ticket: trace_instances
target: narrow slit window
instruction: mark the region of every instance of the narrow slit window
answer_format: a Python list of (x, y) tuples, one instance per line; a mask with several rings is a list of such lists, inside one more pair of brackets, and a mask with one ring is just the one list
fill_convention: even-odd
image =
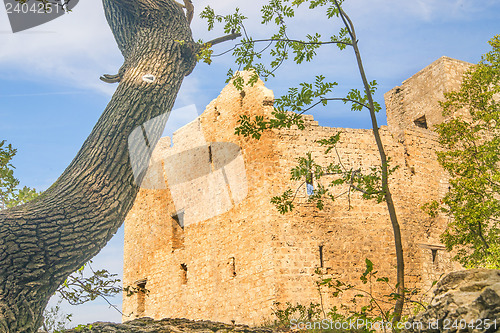
[(146, 287), (147, 279), (143, 279), (136, 282), (137, 290), (137, 312), (136, 316), (139, 317), (143, 317), (145, 314), (145, 309)]
[(183, 263), (183, 264), (180, 265), (181, 271), (181, 284), (183, 284), (183, 285), (187, 284), (188, 277), (187, 274), (188, 270), (187, 265)]
[(439, 250), (435, 249), (433, 249), (431, 250), (432, 254), (432, 260), (433, 264), (436, 264), (437, 262), (437, 251)]
[(235, 258), (236, 257), (231, 257), (230, 260), (229, 265), (230, 263), (230, 273), (231, 277), (235, 277), (236, 275)]
[(425, 115), (414, 120), (414, 124), (418, 127), (422, 128), (427, 129), (428, 127)]
[(323, 250), (324, 246), (322, 245), (320, 245), (319, 247), (319, 251), (320, 267), (323, 268), (324, 266), (324, 261)]
[[(430, 263), (434, 269), (438, 269), (439, 267), (439, 259), (438, 255), (440, 250), (445, 251), (446, 247), (440, 244), (418, 244), (418, 247), (423, 248), (425, 252), (423, 254), (425, 258), (425, 261)], [(429, 249), (431, 255), (429, 259)]]
[(171, 229), (172, 235), (171, 239), (172, 251), (179, 249), (183, 249), (184, 247), (184, 214), (183, 210), (178, 212), (171, 215), (172, 219), (171, 223), (172, 227)]

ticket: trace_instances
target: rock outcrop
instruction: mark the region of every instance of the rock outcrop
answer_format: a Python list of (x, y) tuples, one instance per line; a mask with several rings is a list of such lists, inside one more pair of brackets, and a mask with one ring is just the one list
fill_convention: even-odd
[(411, 319), (406, 326), (411, 327), (403, 332), (424, 332), (428, 333), (441, 332), (500, 332), (500, 270), (475, 269), (450, 273), (437, 284), (429, 308), (424, 312)]
[(168, 319), (156, 320), (146, 317), (145, 317), (122, 323), (98, 322), (91, 324), (91, 328), (79, 329), (71, 329), (64, 332), (67, 333), (80, 333), (84, 332), (95, 333), (234, 333), (272, 333), (273, 329), (263, 328), (254, 328), (244, 325), (234, 325), (208, 321), (195, 321), (184, 319)]

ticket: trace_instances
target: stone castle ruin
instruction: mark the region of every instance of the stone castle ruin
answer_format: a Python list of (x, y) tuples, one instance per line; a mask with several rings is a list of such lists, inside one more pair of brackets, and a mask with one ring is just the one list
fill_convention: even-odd
[[(198, 118), (174, 133), (173, 138), (162, 138), (154, 151), (150, 168), (133, 207), (125, 220), (124, 284), (148, 289), (123, 299), (124, 321), (139, 317), (205, 319), (229, 323), (258, 324), (271, 318), (274, 302), (319, 303), (317, 268), (326, 276), (356, 284), (365, 269), (365, 257), (371, 260), (381, 276), (387, 276), (395, 285), (396, 261), (393, 233), (385, 202), (377, 204), (375, 200), (363, 200), (360, 193), (351, 193), (350, 206), (346, 195), (333, 202), (326, 201), (323, 211), (308, 202), (307, 185), (298, 189), (293, 212), (281, 215), (270, 201), (271, 197), (282, 194), (288, 188), (295, 190), (301, 185), (290, 180), (290, 171), (309, 151), (318, 164), (328, 165), (334, 155), (324, 154), (325, 149), (314, 142), (341, 132), (337, 150), (345, 167), (366, 170), (379, 164), (379, 157), (371, 129), (323, 128), (310, 116), (304, 116), (306, 129), (277, 129), (266, 131), (260, 140), (234, 135), (234, 130), (240, 115), (271, 117), (274, 94), (260, 81), (240, 92), (229, 83)], [(388, 126), (381, 126), (382, 140), (393, 164), (400, 167), (391, 175), (390, 184), (402, 232), (407, 285), (426, 289), (442, 274), (458, 268), (438, 239), (448, 222), (445, 216), (430, 217), (420, 209), (423, 204), (442, 197), (448, 189), (447, 175), (437, 162), (435, 153), (439, 148), (436, 134), (430, 129), (443, 120), (438, 102), (445, 92), (458, 89), (464, 72), (470, 67), (469, 63), (442, 57), (395, 88), (385, 94)], [(347, 301), (344, 295), (334, 299), (325, 289), (321, 295), (326, 309)]]

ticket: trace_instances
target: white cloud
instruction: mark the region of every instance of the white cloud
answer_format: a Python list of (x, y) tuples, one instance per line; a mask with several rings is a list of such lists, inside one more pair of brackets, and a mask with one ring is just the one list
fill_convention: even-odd
[[(122, 63), (122, 59), (104, 16), (101, 1), (80, 1), (73, 12), (51, 22), (24, 32), (12, 34), (5, 11), (0, 9), (0, 42), (3, 46), (0, 50), (0, 72), (14, 71), (28, 73), (45, 81), (50, 80), (67, 82), (69, 85), (91, 89), (110, 95), (115, 89), (115, 85), (106, 85), (97, 79), (102, 74), (116, 72)], [(461, 0), (353, 0), (346, 2), (346, 9), (355, 16), (358, 26), (379, 24), (381, 17), (404, 21), (413, 18), (427, 21), (435, 19), (442, 20), (472, 17), (477, 12), (487, 10), (496, 0), (483, 0), (480, 6), (473, 2)], [(246, 26), (253, 35), (267, 32), (260, 26), (259, 13), (261, 7), (252, 2), (227, 0), (221, 1), (201, 0), (196, 3), (197, 16), (206, 5), (211, 5), (218, 13), (225, 14), (231, 13), (236, 6), (241, 7), (243, 13), (251, 18)], [(202, 38), (206, 40), (220, 36), (221, 29), (207, 33), (205, 21), (195, 17), (192, 28), (195, 38)], [(299, 21), (309, 20), (311, 13), (304, 9), (297, 10)], [(324, 22), (319, 18), (318, 23)]]
[(6, 11), (0, 10), (0, 42), (3, 46), (0, 50), (0, 72), (8, 73), (12, 72), (21, 73), (32, 79), (37, 78), (42, 81), (48, 81), (65, 82), (70, 86), (95, 90), (109, 95), (114, 91), (115, 87), (105, 84), (98, 79), (101, 74), (117, 71), (123, 60), (104, 17), (101, 1), (80, 1), (74, 11), (50, 22), (26, 31), (14, 34), (10, 32)]

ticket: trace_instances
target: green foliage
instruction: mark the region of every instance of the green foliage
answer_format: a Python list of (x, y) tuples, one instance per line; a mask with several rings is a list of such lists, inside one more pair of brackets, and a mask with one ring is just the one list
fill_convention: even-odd
[(336, 145), (339, 141), (341, 132), (339, 131), (334, 135), (326, 139), (317, 140), (317, 144), (318, 143), (322, 146), (326, 146), (327, 148), (325, 152), (325, 154), (331, 153), (330, 152), (331, 150), (335, 148)]
[[(121, 314), (120, 310), (107, 299), (123, 291), (120, 285), (119, 287), (120, 279), (116, 278), (117, 274), (111, 274), (106, 269), (94, 271), (91, 266), (91, 261), (89, 261), (66, 279), (63, 284), (58, 287), (55, 294), (59, 296), (58, 304), (54, 307), (45, 309), (43, 329), (51, 333), (60, 333), (71, 320), (71, 315), (62, 314), (60, 307), (60, 303), (65, 300), (72, 305), (80, 305), (84, 303), (92, 301), (99, 297), (103, 298), (109, 305)], [(78, 325), (75, 329), (79, 331), (90, 331), (93, 325)], [(91, 275), (87, 277), (85, 271), (90, 271)]]
[[(325, 278), (322, 268), (317, 268), (315, 272), (318, 278), (316, 282), (320, 300), (320, 304), (312, 302), (308, 305), (287, 303), (283, 304), (275, 302), (272, 311), (275, 318), (276, 316), (275, 326), (282, 329), (287, 330), (295, 323), (337, 323), (364, 322), (366, 326), (353, 328), (348, 326), (343, 329), (325, 329), (329, 332), (362, 332), (366, 333), (391, 331), (399, 332), (397, 323), (392, 321), (394, 314), (393, 305), (400, 296), (397, 292), (397, 286), (392, 285), (387, 277), (379, 276), (372, 261), (365, 259), (365, 270), (359, 277), (359, 283), (355, 284), (342, 281), (331, 277)], [(407, 307), (405, 312), (408, 316), (417, 314), (426, 309), (426, 304), (422, 301), (430, 290), (423, 292), (416, 288), (411, 289), (405, 289), (405, 295)], [(325, 309), (323, 303), (323, 296), (326, 292), (334, 297), (342, 297), (342, 304), (339, 309), (335, 306), (330, 309)], [(379, 325), (383, 322), (388, 323), (392, 322), (394, 329)], [(322, 329), (312, 329), (318, 332), (326, 331), (323, 326)], [(380, 293), (381, 290), (386, 290), (386, 293)], [(374, 294), (373, 289), (379, 292)]]
[(129, 297), (139, 293), (142, 293), (146, 295), (146, 296), (149, 295), (149, 290), (143, 287), (139, 286), (128, 286), (123, 288), (124, 289), (122, 290), (126, 292), (126, 296)]
[(228, 34), (231, 33), (240, 33), (243, 26), (242, 23), (247, 18), (239, 12), (239, 8), (236, 8), (235, 13), (233, 14), (222, 16), (216, 15), (213, 9), (209, 5), (200, 13), (200, 17), (206, 19), (208, 23), (208, 31), (213, 30), (214, 26), (216, 22), (220, 23), (224, 23), (224, 32)]
[[(328, 100), (321, 97), (330, 92), (337, 83), (333, 82), (324, 82), (325, 77), (321, 75), (317, 75), (314, 83), (307, 83), (305, 82), (300, 84), (300, 89), (296, 87), (289, 88), (288, 94), (282, 96), (276, 99), (274, 103), (274, 111), (272, 112), (273, 118), (266, 120), (261, 116), (257, 116), (252, 120), (249, 116), (241, 115), (238, 123), (240, 124), (235, 129), (235, 134), (247, 137), (250, 136), (255, 139), (259, 139), (265, 130), (275, 128), (289, 128), (295, 124), (300, 129), (304, 129), (304, 121), (300, 115), (313, 107), (319, 104), (327, 105)], [(241, 81), (236, 84), (242, 87), (243, 83)]]
[[(292, 190), (288, 189), (280, 196), (276, 196), (271, 199), (271, 203), (275, 205), (280, 213), (284, 214), (290, 211), (294, 208), (293, 202), (296, 197), (297, 193), (304, 184), (314, 184), (314, 192), (308, 196), (308, 201), (315, 203), (317, 208), (321, 210), (324, 208), (324, 201), (327, 200), (335, 201), (340, 196), (346, 195), (350, 196), (353, 191), (361, 192), (363, 199), (374, 199), (379, 203), (385, 200), (385, 192), (382, 185), (381, 176), (382, 169), (380, 166), (374, 167), (370, 167), (368, 173), (363, 173), (361, 169), (345, 168), (336, 149), (336, 145), (339, 141), (341, 137), (341, 132), (339, 132), (329, 138), (316, 141), (322, 146), (326, 147), (325, 154), (330, 154), (334, 149), (335, 155), (331, 157), (332, 162), (326, 166), (322, 166), (316, 163), (310, 152), (306, 154), (306, 157), (301, 157), (297, 159), (297, 165), (291, 171), (291, 175), (290, 179), (294, 181), (302, 181), (300, 185), (292, 197)], [(327, 175), (333, 178), (324, 186), (322, 179)], [(332, 193), (338, 186), (342, 186), (343, 192), (337, 193)], [(397, 170), (398, 166), (388, 168), (389, 175)]]
[(287, 301), (284, 307), (280, 302), (274, 302), (274, 307), (272, 310), (273, 314), (277, 319), (281, 327), (285, 328), (289, 328), (292, 320), (295, 320), (299, 322), (319, 320), (321, 317), (321, 309), (320, 304), (315, 303), (311, 303), (307, 306), (300, 304), (294, 305)]
[[(321, 166), (314, 162), (310, 154), (297, 160), (298, 164), (291, 172), (292, 180), (304, 180), (292, 197), (292, 190), (287, 190), (280, 196), (273, 197), (271, 202), (276, 205), (281, 214), (293, 210), (293, 201), (300, 187), (306, 182), (309, 197), (308, 201), (315, 202), (317, 209), (324, 209), (324, 199), (333, 200), (341, 195), (347, 194), (349, 198), (349, 208), (351, 191), (361, 191), (364, 199), (375, 199), (380, 203), (391, 196), (387, 178), (398, 167), (390, 168), (378, 129), (376, 114), (382, 107), (372, 99), (377, 87), (376, 81), (368, 82), (362, 63), (356, 35), (353, 23), (341, 7), (343, 0), (270, 0), (261, 10), (263, 24), (269, 25), (266, 31), (272, 31), (268, 39), (254, 39), (245, 32), (244, 38), (232, 49), (238, 71), (228, 70), (228, 78), (238, 90), (242, 90), (247, 83), (239, 74), (239, 70), (253, 70), (251, 82), (255, 82), (258, 76), (265, 80), (274, 76), (277, 69), (290, 59), (296, 64), (313, 61), (324, 46), (336, 45), (341, 51), (348, 46), (353, 48), (359, 73), (363, 83), (363, 90), (352, 88), (345, 97), (329, 96), (333, 88), (338, 83), (329, 81), (322, 75), (318, 75), (314, 83), (303, 82), (296, 88), (290, 88), (287, 94), (275, 100), (274, 111), (270, 120), (260, 116), (253, 119), (247, 115), (241, 115), (238, 126), (235, 130), (235, 134), (260, 139), (264, 131), (275, 128), (289, 128), (294, 124), (300, 129), (305, 128), (301, 115), (319, 105), (326, 106), (329, 101), (340, 101), (351, 104), (351, 110), (358, 111), (365, 109), (370, 113), (373, 131), (380, 157), (381, 165), (370, 169), (366, 174), (361, 169), (345, 168), (335, 147), (338, 138), (331, 138), (322, 142), (327, 148), (327, 153), (334, 149), (337, 155), (329, 166)], [(327, 19), (339, 18), (343, 26), (335, 35), (323, 36), (318, 32), (311, 32), (301, 39), (289, 37), (288, 23), (295, 17), (295, 9), (307, 4), (309, 9), (319, 9), (310, 14), (317, 16), (321, 7)], [(399, 230), (399, 225), (392, 200), (387, 200), (388, 210), (394, 231), (398, 265), (399, 294), (404, 296), (404, 271), (402, 243)], [(213, 29), (216, 22), (230, 24), (232, 19), (217, 15), (208, 7), (202, 16), (207, 19), (209, 30)], [(395, 312), (395, 320), (400, 319), (404, 297), (396, 302)], [(347, 188), (343, 193), (337, 194), (331, 193), (331, 187), (342, 185)], [(325, 185), (319, 178), (326, 175), (331, 176), (332, 181)], [(309, 193), (314, 179), (316, 180), (313, 193)], [(256, 47), (262, 43), (268, 44), (260, 50)], [(268, 66), (260, 60), (270, 58)], [(237, 22), (243, 26), (243, 20)], [(263, 57), (266, 51), (268, 56)]]
[[(66, 280), (57, 290), (58, 293), (72, 305), (77, 305), (92, 301), (99, 297), (103, 297), (104, 298), (113, 296), (121, 292), (122, 288), (118, 285), (121, 280), (116, 278), (117, 274), (111, 274), (106, 269), (94, 271), (91, 266), (91, 260), (78, 270), (69, 276)], [(85, 268), (88, 267), (92, 274), (88, 278), (86, 275)]]
[[(324, 45), (335, 44), (341, 49), (352, 44), (348, 27), (341, 28), (338, 34), (330, 36), (325, 40), (321, 40), (322, 36), (317, 32), (306, 35), (306, 39), (302, 40), (290, 38), (287, 33), (287, 20), (295, 17), (295, 9), (308, 2), (310, 10), (320, 7), (326, 7), (326, 18), (339, 17), (338, 5), (343, 1), (303, 1), (271, 0), (268, 4), (263, 6), (261, 10), (263, 24), (274, 24), (278, 31), (265, 40), (255, 40), (246, 35), (233, 49), (233, 55), (239, 70), (252, 70), (254, 74), (249, 82), (245, 83), (242, 77), (231, 69), (228, 73), (228, 82), (230, 78), (237, 89), (242, 90), (246, 83), (251, 85), (260, 77), (266, 79), (275, 76), (274, 72), (288, 59), (290, 54), (294, 55), (293, 62), (299, 64), (305, 61), (312, 61), (317, 54), (317, 50)], [(241, 116), (236, 134), (260, 139), (263, 131), (273, 128), (290, 128), (293, 124), (303, 129), (303, 122), (299, 115), (321, 104), (325, 107), (330, 100), (339, 100), (345, 103), (351, 103), (351, 109), (357, 111), (364, 107), (369, 108), (368, 93), (374, 94), (377, 82), (371, 81), (368, 92), (362, 94), (358, 89), (352, 89), (345, 98), (326, 97), (338, 83), (334, 82), (325, 82), (324, 75), (318, 75), (314, 83), (302, 82), (298, 88), (290, 88), (287, 94), (276, 99), (273, 118), (266, 120), (259, 118), (251, 119), (247, 116)], [(215, 23), (224, 23), (224, 32), (236, 31), (240, 32), (245, 18), (236, 10), (235, 14), (226, 16), (216, 15), (211, 7), (206, 7), (200, 16), (207, 20), (209, 30), (214, 29)], [(268, 66), (258, 61), (268, 48), (271, 59)], [(256, 45), (265, 41), (270, 44), (261, 51), (256, 51)], [(204, 51), (200, 58), (209, 63), (211, 54)], [(380, 110), (380, 104), (373, 102), (375, 111)]]
[[(261, 8), (261, 14), (262, 24), (272, 24), (276, 26), (276, 31), (267, 39), (255, 40), (246, 34), (243, 23), (246, 18), (237, 9), (233, 15), (217, 15), (211, 7), (205, 7), (200, 16), (207, 20), (208, 30), (213, 30), (217, 22), (223, 25), (224, 33), (245, 32), (244, 38), (232, 49), (234, 58), (239, 70), (255, 70), (257, 75), (264, 79), (275, 76), (274, 72), (293, 54), (293, 60), (297, 65), (305, 61), (310, 62), (317, 56), (317, 52), (322, 46), (332, 44), (337, 45), (341, 50), (352, 44), (347, 27), (341, 29), (338, 34), (329, 36), (324, 40), (318, 32), (307, 34), (305, 39), (290, 39), (287, 33), (288, 25), (287, 21), (295, 16), (295, 8), (308, 1), (271, 0)], [(338, 15), (338, 9), (333, 1), (311, 1), (309, 8), (323, 7), (329, 4), (325, 11), (326, 18), (331, 18)], [(266, 50), (271, 58), (268, 66), (261, 62), (262, 56)], [(269, 44), (259, 51), (256, 47), (263, 42)], [(232, 79), (232, 70), (228, 75)]]
[(291, 170), (291, 179), (296, 181), (304, 178), (307, 183), (312, 183), (314, 174), (314, 178), (319, 179), (323, 174), (323, 168), (319, 165), (312, 159), (312, 155), (309, 151), (305, 157), (298, 158), (298, 165)]
[(33, 188), (31, 188), (24, 186), (23, 188), (15, 190), (15, 194), (9, 199), (6, 205), (6, 208), (9, 208), (24, 204), (35, 199), (36, 198), (41, 194), (38, 192)]
[(276, 196), (272, 197), (271, 202), (273, 204), (277, 207), (278, 211), (282, 214), (285, 214), (293, 210), (294, 206), (293, 204), (294, 196), (292, 197), (293, 192), (291, 191), (293, 190), (288, 189), (280, 196)]
[(85, 325), (84, 324), (80, 324), (73, 328), (75, 329), (73, 330), (85, 332), (86, 331), (91, 331), (93, 326), (94, 325), (89, 324)]
[(253, 121), (249, 116), (245, 115), (240, 115), (239, 124), (240, 124), (235, 130), (235, 135), (242, 135), (246, 137), (250, 136), (255, 139), (260, 139), (263, 131), (268, 128), (269, 122), (264, 120), (264, 116), (256, 116)]
[(27, 202), (37, 197), (39, 194), (36, 190), (28, 187), (18, 188), (19, 180), (14, 177), (14, 167), (11, 162), (13, 158), (17, 153), (17, 149), (14, 149), (11, 144), (6, 144), (5, 140), (0, 141), (0, 210), (13, 207)]
[(197, 59), (198, 61), (202, 61), (208, 64), (209, 66), (212, 62), (212, 59), (211, 59), (213, 52), (213, 51), (210, 44), (204, 44), (200, 41), (197, 42), (202, 45), (201, 49), (200, 50), (197, 54)]
[[(389, 282), (389, 278), (378, 276), (378, 271), (376, 271), (373, 263), (367, 258), (365, 261), (365, 271), (360, 275), (359, 279), (362, 287), (338, 279), (328, 278), (324, 278), (321, 269), (317, 268), (316, 273), (320, 279), (317, 282), (319, 288), (319, 292), (322, 293), (322, 288), (326, 287), (328, 292), (335, 297), (339, 297), (342, 295), (351, 297), (348, 301), (344, 301), (341, 307), (341, 320), (347, 321), (361, 319), (367, 323), (386, 322), (392, 322), (394, 315), (394, 310), (393, 306), (397, 300), (402, 296), (397, 292), (398, 286), (393, 285)], [(407, 313), (415, 315), (417, 312), (427, 309), (422, 300), (427, 294), (421, 292), (417, 287), (412, 289), (405, 289), (405, 298), (407, 306)], [(372, 290), (388, 290), (387, 294), (375, 294)], [(333, 314), (340, 315), (335, 307), (328, 313), (331, 317)], [(377, 332), (367, 326), (363, 332)], [(393, 321), (393, 327), (398, 327), (395, 324)], [(413, 304), (411, 308), (408, 304)], [(393, 328), (393, 332), (398, 331)]]
[(55, 306), (53, 306), (44, 310), (44, 320), (42, 326), (45, 332), (52, 333), (61, 333), (65, 331), (68, 327), (67, 326), (71, 321), (72, 314), (66, 314), (62, 311), (60, 306), (62, 301), (63, 300), (59, 299)]
[[(261, 8), (262, 24), (275, 24), (279, 31), (266, 40), (272, 46), (270, 52), (270, 69), (255, 60), (261, 58), (262, 52), (256, 52), (255, 45), (259, 42), (247, 36), (232, 50), (240, 69), (250, 70), (254, 73), (250, 81), (254, 82), (260, 76), (266, 79), (288, 58), (289, 54), (294, 54), (293, 61), (297, 64), (314, 59), (317, 50), (322, 46), (333, 43), (343, 48), (351, 45), (349, 25), (342, 28), (338, 35), (330, 36), (329, 41), (322, 41), (319, 33), (308, 34), (305, 40), (292, 39), (287, 34), (287, 20), (295, 17), (295, 9), (306, 3), (310, 9), (326, 7), (326, 16), (330, 18), (340, 16), (339, 5), (343, 2), (329, 1), (298, 1), (272, 0)], [(366, 90), (351, 89), (345, 97), (327, 97), (338, 83), (329, 81), (322, 75), (316, 75), (314, 82), (303, 82), (297, 87), (289, 88), (288, 93), (276, 99), (271, 119), (266, 119), (262, 116), (251, 117), (247, 115), (241, 115), (234, 133), (259, 140), (264, 131), (275, 128), (289, 128), (295, 124), (299, 129), (304, 129), (304, 122), (301, 115), (319, 105), (326, 106), (329, 101), (340, 101), (351, 104), (351, 110), (356, 111), (373, 108), (374, 113), (381, 109), (379, 104), (370, 100), (376, 89), (377, 81), (368, 82)], [(318, 166), (309, 155), (304, 158), (298, 158), (298, 165), (292, 171), (291, 179), (298, 181), (303, 177), (304, 183), (312, 183), (312, 177), (316, 180), (314, 192), (308, 199), (316, 204), (319, 209), (323, 209), (325, 199), (334, 200), (338, 195), (330, 193), (333, 186), (348, 185), (348, 191), (341, 194), (350, 194), (352, 190), (361, 191), (364, 199), (374, 199), (381, 203), (384, 199), (385, 193), (382, 184), (382, 173), (387, 166), (372, 167), (368, 173), (364, 173), (359, 169), (345, 169), (339, 159), (327, 166)], [(282, 195), (273, 197), (271, 202), (276, 205), (281, 214), (293, 210), (293, 201), (297, 192), (293, 195), (291, 190), (287, 190)], [(229, 24), (229, 17), (217, 16), (208, 6), (202, 15), (208, 22), (210, 31), (216, 22)], [(230, 70), (228, 74), (236, 88), (242, 90), (247, 83), (239, 73)], [(318, 180), (325, 175), (337, 175), (329, 184), (324, 185)], [(322, 141), (318, 142), (327, 147), (326, 153), (330, 153), (338, 139), (334, 142)], [(390, 175), (396, 168), (387, 171)]]
[[(365, 259), (365, 270), (359, 277), (359, 284), (349, 283), (330, 277), (326, 278), (322, 268), (317, 268), (315, 272), (318, 278), (316, 282), (320, 300), (320, 304), (312, 302), (308, 305), (287, 303), (283, 304), (275, 302), (272, 310), (275, 318), (276, 316), (275, 326), (287, 331), (295, 323), (346, 323), (362, 321), (366, 326), (353, 328), (348, 325), (342, 329), (313, 329), (313, 331), (320, 332), (325, 331), (332, 332), (362, 332), (366, 333), (377, 332), (399, 332), (397, 323), (392, 322), (394, 329), (384, 326), (380, 327), (381, 322), (390, 323), (394, 317), (393, 305), (400, 296), (397, 292), (397, 286), (392, 285), (387, 277), (379, 276), (372, 261)], [(427, 295), (430, 290), (423, 292), (416, 288), (405, 290), (406, 310), (407, 315), (415, 315), (426, 309), (426, 303), (422, 301)], [(342, 304), (339, 309), (335, 306), (330, 309), (325, 309), (323, 303), (323, 296), (326, 292), (334, 297), (342, 297)], [(386, 293), (381, 293), (380, 290), (386, 290)], [(378, 293), (372, 291), (377, 289)], [(434, 281), (433, 286), (438, 282)]]
[(322, 106), (327, 106), (328, 99), (324, 99), (324, 95), (332, 91), (333, 88), (339, 84), (335, 82), (324, 82), (326, 78), (322, 75), (317, 75), (313, 84), (305, 82), (300, 84), (300, 89), (295, 87), (289, 89), (287, 94), (275, 100), (275, 108), (283, 112), (285, 110), (292, 111), (298, 113), (302, 113), (311, 109), (304, 106), (312, 105), (318, 97)]
[[(345, 99), (343, 99), (344, 104), (348, 103), (348, 102), (352, 103), (351, 106), (351, 111), (361, 111), (365, 108), (369, 109), (368, 102), (369, 104), (369, 97), (366, 92), (362, 94), (358, 89), (351, 89), (347, 95)], [(373, 81), (368, 83), (370, 88), (370, 94), (373, 95), (376, 91), (377, 83), (374, 79)], [(378, 113), (381, 109), (380, 104), (374, 101), (374, 111)]]
[(437, 217), (440, 210), (440, 204), (436, 200), (432, 200), (434, 201), (426, 203), (421, 207), (422, 210), (432, 217)]
[(483, 56), (481, 62), (469, 70), (465, 75), (460, 90), (446, 95), (445, 101), (441, 103), (443, 114), (451, 119), (436, 127), (440, 143), (446, 150), (438, 154), (438, 161), (451, 176), (449, 189), (440, 206), (437, 202), (430, 203), (423, 208), (434, 217), (440, 210), (452, 218), (446, 231), (442, 236), (442, 240), (449, 250), (453, 249), (457, 251), (456, 260), (466, 267), (481, 267), (500, 268), (500, 147), (500, 106), (499, 102), (500, 86), (500, 35), (496, 35), (490, 42), (492, 50)]
[[(288, 36), (288, 21), (295, 17), (295, 9), (307, 4), (309, 9), (324, 7), (324, 14), (329, 19), (340, 16), (342, 1), (326, 0), (315, 1), (289, 0), (272, 0), (261, 8), (262, 24), (274, 25), (276, 30), (269, 38), (256, 40), (246, 34), (243, 24), (246, 18), (237, 11), (231, 15), (217, 15), (211, 7), (205, 7), (200, 16), (207, 20), (209, 30), (214, 30), (216, 23), (223, 24), (223, 29), (225, 33), (245, 31), (245, 36), (232, 50), (238, 70), (251, 70), (255, 73), (251, 80), (247, 83), (232, 69), (228, 71), (228, 80), (232, 80), (236, 88), (242, 90), (245, 84), (252, 84), (259, 77), (265, 80), (274, 76), (275, 71), (292, 55), (294, 64), (300, 64), (304, 61), (313, 61), (319, 49), (326, 45), (336, 45), (341, 49), (355, 45), (351, 38), (354, 33), (351, 26), (346, 24), (338, 33), (323, 39), (321, 34), (317, 32), (307, 34), (305, 39), (295, 39)], [(249, 136), (258, 139), (264, 130), (272, 128), (289, 127), (294, 124), (301, 125), (300, 114), (309, 110), (320, 104), (326, 106), (329, 100), (339, 100), (345, 103), (352, 103), (351, 110), (360, 110), (364, 107), (372, 108), (376, 111), (380, 110), (380, 106), (375, 101), (370, 105), (371, 96), (375, 91), (376, 81), (369, 83), (363, 94), (358, 89), (352, 89), (346, 97), (330, 97), (326, 96), (337, 83), (333, 82), (323, 82), (326, 78), (319, 74), (314, 84), (305, 82), (301, 83), (299, 88), (291, 88), (287, 94), (277, 99), (275, 105), (274, 119), (264, 121), (263, 119), (251, 119), (243, 115), (235, 132), (240, 135)], [(266, 51), (270, 57), (269, 65), (259, 62)], [(206, 50), (200, 57), (209, 63), (211, 54), (207, 55)], [(261, 43), (269, 44), (259, 51), (255, 48)], [(298, 114), (291, 114), (285, 111), (291, 111)]]
[(16, 149), (12, 148), (11, 144), (5, 145), (5, 141), (0, 141), (0, 209), (5, 209), (14, 195), (16, 186), (20, 183), (13, 175), (13, 171), (14, 167), (11, 163), (12, 158), (16, 155)]

